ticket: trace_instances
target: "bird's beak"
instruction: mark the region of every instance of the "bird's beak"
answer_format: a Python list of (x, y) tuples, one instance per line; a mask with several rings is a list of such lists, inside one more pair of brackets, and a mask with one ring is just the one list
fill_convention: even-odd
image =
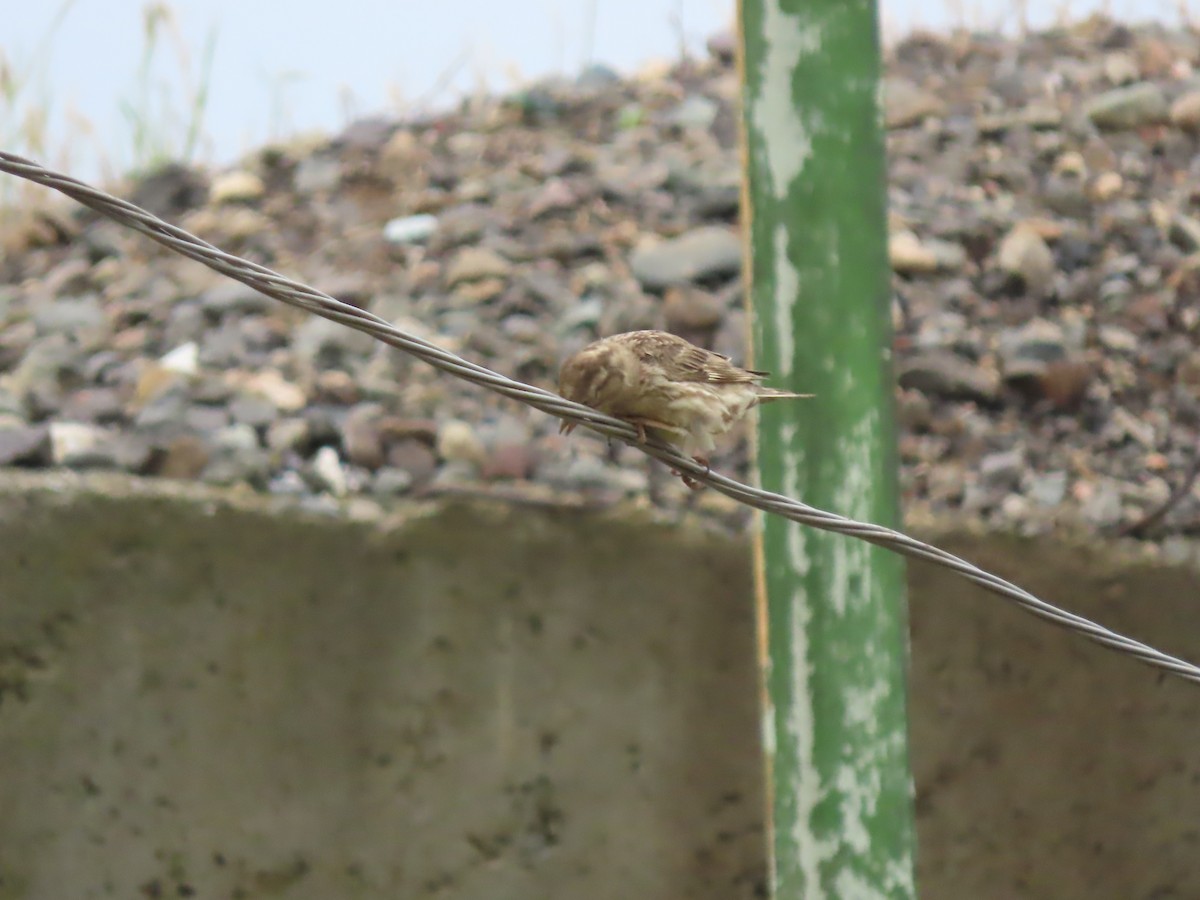
[(569, 435), (576, 427), (576, 423), (570, 422), (566, 420), (560, 421), (559, 432), (560, 435)]

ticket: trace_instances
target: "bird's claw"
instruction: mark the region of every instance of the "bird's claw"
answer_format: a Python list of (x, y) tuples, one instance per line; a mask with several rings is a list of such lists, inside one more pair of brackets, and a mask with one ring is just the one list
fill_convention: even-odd
[[(672, 469), (671, 474), (679, 476), (685, 485), (690, 489), (696, 491), (702, 490), (707, 486), (688, 473)], [(711, 471), (710, 461), (706, 458), (700, 457), (694, 457), (694, 461), (704, 466), (704, 472), (707, 476)]]

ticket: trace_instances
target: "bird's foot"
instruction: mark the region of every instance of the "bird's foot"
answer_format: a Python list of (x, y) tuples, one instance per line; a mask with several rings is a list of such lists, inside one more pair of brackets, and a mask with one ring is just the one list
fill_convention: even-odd
[[(672, 474), (678, 475), (686, 486), (690, 489), (696, 491), (703, 490), (706, 485), (687, 473), (672, 469)], [(706, 476), (711, 470), (710, 462), (707, 458), (698, 456), (694, 458), (696, 462), (704, 466)]]

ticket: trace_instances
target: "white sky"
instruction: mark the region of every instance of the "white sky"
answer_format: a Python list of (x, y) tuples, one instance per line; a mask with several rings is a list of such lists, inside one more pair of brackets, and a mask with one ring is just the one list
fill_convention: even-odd
[[(25, 153), (34, 148), (20, 139), (30, 109), (48, 105), (50, 126), (44, 162), (68, 166), (81, 177), (92, 177), (105, 165), (120, 170), (133, 159), (130, 106), (137, 107), (139, 84), (151, 84), (149, 121), (179, 147), (187, 115), (178, 46), (189, 56), (192, 78), (198, 78), (207, 35), (216, 34), (216, 50), (203, 129), (208, 141), (200, 157), (225, 162), (273, 137), (313, 130), (332, 132), (359, 114), (396, 112), (482, 85), (504, 91), (524, 80), (552, 73), (574, 74), (587, 60), (599, 60), (626, 71), (652, 59), (677, 55), (681, 36), (693, 50), (701, 50), (705, 37), (731, 21), (733, 0), (337, 0), (293, 0), (286, 4), (265, 0), (171, 0), (168, 5), (179, 36), (179, 46), (164, 35), (153, 77), (139, 79), (146, 0), (1, 0), (0, 56), (21, 86), (22, 103), (8, 107), (0, 79), (0, 146)], [(1034, 24), (1066, 12), (1078, 16), (1101, 6), (1120, 16), (1177, 21), (1181, 2), (1200, 12), (1200, 0), (1059, 0), (1049, 3), (990, 0), (879, 0), (886, 34), (893, 36), (915, 27), (942, 27), (967, 21), (984, 25), (1014, 25), (1012, 9), (1022, 5), (1048, 8)], [(61, 24), (52, 32), (51, 23), (64, 8)]]

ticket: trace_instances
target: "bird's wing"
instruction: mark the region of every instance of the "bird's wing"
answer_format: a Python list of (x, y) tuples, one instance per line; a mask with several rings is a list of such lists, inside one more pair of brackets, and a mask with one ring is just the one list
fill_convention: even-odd
[(743, 369), (732, 364), (728, 357), (696, 346), (680, 337), (662, 332), (641, 332), (634, 345), (643, 365), (657, 366), (668, 380), (687, 382), (720, 383), (753, 383), (765, 377), (767, 373)]

